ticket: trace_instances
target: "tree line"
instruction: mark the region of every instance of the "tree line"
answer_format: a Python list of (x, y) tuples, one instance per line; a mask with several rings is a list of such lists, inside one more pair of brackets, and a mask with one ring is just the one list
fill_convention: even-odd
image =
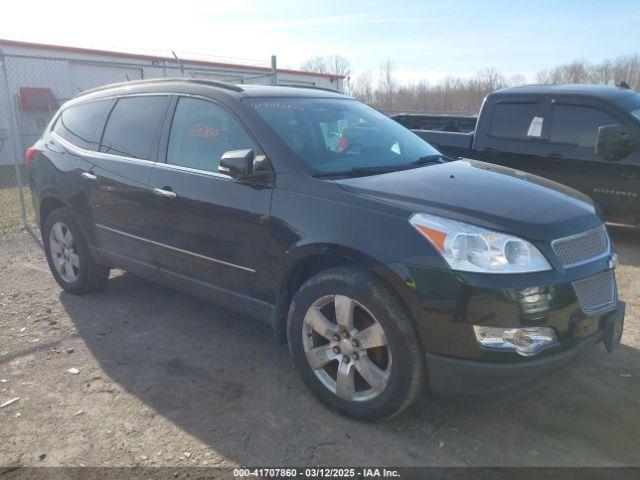
[[(430, 82), (423, 80), (408, 82), (400, 82), (395, 75), (395, 63), (390, 59), (382, 62), (378, 71), (374, 72), (370, 70), (354, 75), (349, 60), (339, 55), (333, 55), (325, 57), (313, 57), (301, 66), (301, 70), (342, 75), (346, 77), (345, 89), (348, 94), (376, 108), (389, 113), (403, 111), (476, 115), (485, 96), (496, 89), (530, 83), (525, 76), (517, 74), (506, 77), (495, 69), (489, 68), (479, 72), (472, 77), (460, 77), (448, 76), (437, 82)], [(617, 85), (624, 82), (635, 90), (640, 90), (640, 54), (634, 54), (606, 60), (596, 63), (579, 60), (547, 70), (539, 71), (535, 76), (534, 83), (548, 84), (580, 83)]]

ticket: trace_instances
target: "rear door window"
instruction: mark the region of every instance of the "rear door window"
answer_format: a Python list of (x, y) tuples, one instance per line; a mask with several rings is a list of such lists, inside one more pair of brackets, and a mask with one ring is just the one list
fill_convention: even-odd
[(223, 108), (208, 101), (190, 98), (180, 98), (177, 105), (171, 129), (167, 154), (167, 163), (212, 172), (217, 172), (221, 156), (226, 152), (233, 150), (252, 149), (256, 150), (255, 144), (235, 118)]
[(102, 139), (100, 152), (146, 160), (154, 160), (162, 125), (169, 101), (169, 96), (140, 96), (120, 98), (109, 116)]
[(550, 138), (551, 143), (563, 144), (591, 148), (595, 147), (597, 133), (600, 126), (607, 125), (620, 124), (617, 120), (608, 114), (598, 109), (584, 106), (555, 104), (553, 108)]
[(98, 150), (102, 128), (108, 109), (113, 100), (101, 100), (99, 101), (92, 101), (71, 106), (62, 111), (53, 128), (54, 133), (55, 133), (72, 144), (84, 149), (94, 151)]
[(495, 105), (489, 134), (494, 137), (507, 139), (526, 140), (538, 138), (542, 136), (542, 129), (544, 120), (542, 116), (538, 111), (539, 107), (537, 103), (499, 103)]

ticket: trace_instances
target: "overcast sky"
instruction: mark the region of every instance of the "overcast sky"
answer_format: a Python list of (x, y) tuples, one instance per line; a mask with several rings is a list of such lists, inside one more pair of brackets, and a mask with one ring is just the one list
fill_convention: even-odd
[(401, 80), (436, 80), (448, 75), (471, 75), (484, 68), (493, 67), (506, 75), (522, 73), (532, 80), (535, 72), (577, 59), (595, 62), (625, 54), (640, 53), (640, 0), (513, 0), (437, 0), (333, 1), (235, 0), (222, 2), (214, 0), (137, 2), (133, 0), (81, 1), (49, 0), (45, 1), (5, 0), (0, 11), (0, 38), (146, 53), (169, 55), (172, 49), (187, 57), (212, 57), (243, 62), (267, 62), (271, 54), (277, 54), (280, 67), (298, 68), (306, 58), (317, 55), (340, 54), (350, 59), (355, 74), (370, 69), (376, 71), (383, 59), (392, 58)]

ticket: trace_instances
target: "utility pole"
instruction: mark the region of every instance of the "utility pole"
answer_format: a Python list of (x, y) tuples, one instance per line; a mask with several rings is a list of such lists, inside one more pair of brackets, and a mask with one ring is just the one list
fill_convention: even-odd
[(181, 76), (184, 77), (184, 65), (182, 60), (176, 55), (175, 51), (172, 50), (171, 52), (176, 60), (179, 64), (181, 73)]
[(271, 84), (276, 85), (277, 85), (278, 82), (277, 77), (277, 60), (275, 55), (271, 55)]

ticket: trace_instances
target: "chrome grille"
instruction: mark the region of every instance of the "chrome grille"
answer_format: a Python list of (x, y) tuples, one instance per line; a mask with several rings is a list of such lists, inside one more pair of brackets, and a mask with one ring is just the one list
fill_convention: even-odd
[(601, 226), (582, 233), (555, 240), (551, 243), (553, 250), (564, 267), (570, 267), (606, 256), (609, 252), (609, 242), (605, 226)]
[(609, 270), (596, 275), (573, 283), (574, 290), (583, 311), (589, 315), (601, 312), (606, 310), (613, 305), (614, 305), (617, 299), (617, 293), (615, 277), (613, 270)]

